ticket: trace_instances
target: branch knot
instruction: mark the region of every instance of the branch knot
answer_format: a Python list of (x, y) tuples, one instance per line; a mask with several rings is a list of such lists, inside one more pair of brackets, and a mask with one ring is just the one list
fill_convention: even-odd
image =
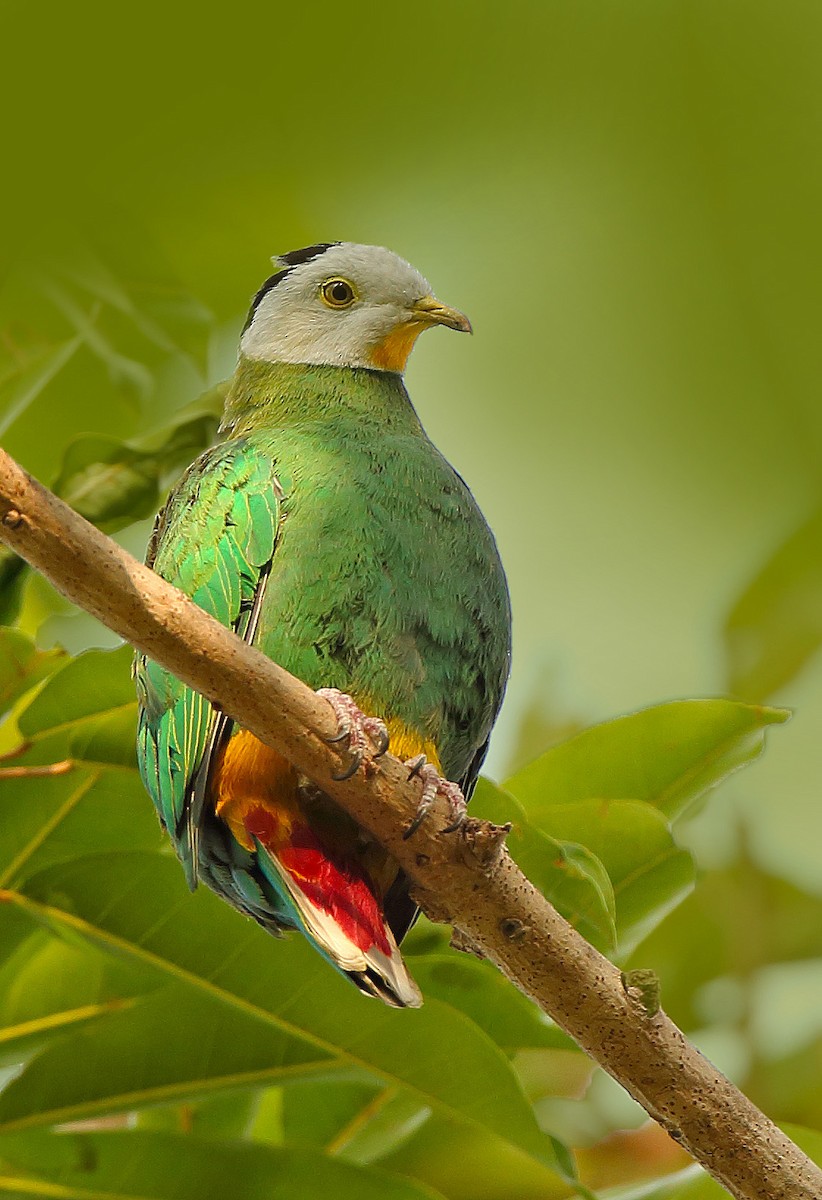
[(497, 825), (482, 819), (469, 818), (464, 823), (462, 829), (462, 844), (466, 852), (464, 856), (468, 862), (472, 860), (487, 872), (491, 870), (499, 860), (502, 853), (505, 841), (512, 828), (511, 822), (501, 825)]
[(19, 510), (10, 507), (3, 515), (1, 519), (3, 525), (11, 530), (16, 530), (27, 521), (25, 517)]
[(661, 1008), (660, 981), (655, 971), (648, 969), (636, 969), (626, 972), (621, 972), (620, 976), (623, 989), (630, 1000), (640, 1006), (649, 1018), (655, 1017)]

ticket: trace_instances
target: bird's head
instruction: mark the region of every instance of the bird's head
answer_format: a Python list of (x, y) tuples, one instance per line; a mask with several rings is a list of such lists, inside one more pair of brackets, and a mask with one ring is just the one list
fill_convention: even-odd
[(471, 333), (471, 324), (463, 314), (436, 301), (428, 283), (412, 266), (385, 248), (342, 242), (317, 245), (288, 253), (273, 260), (277, 270), (256, 293), (241, 339), (241, 351), (246, 357), (264, 361), (361, 367), (402, 373), (417, 337), (423, 330), (437, 324)]

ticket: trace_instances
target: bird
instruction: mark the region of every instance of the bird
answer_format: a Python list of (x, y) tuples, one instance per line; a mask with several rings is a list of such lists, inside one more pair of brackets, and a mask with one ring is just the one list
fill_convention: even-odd
[[(420, 780), (420, 804), (407, 833), (413, 834), (439, 793), (445, 796), (456, 832), (484, 759), (511, 668), (511, 611), (506, 579), (494, 538), (467, 484), (428, 439), (406, 390), (402, 373), (419, 334), (435, 325), (471, 333), (468, 317), (434, 298), (430, 285), (412, 265), (385, 248), (342, 241), (312, 245), (272, 259), (275, 268), (253, 297), (215, 444), (202, 453), (173, 488), (154, 525), (146, 562), (210, 614), (328, 699), (338, 718), (338, 738), (350, 756), (346, 776), (391, 748)], [(295, 928), (364, 993), (395, 1007), (418, 1007), (423, 1000), (398, 947), (417, 915), (408, 879), (391, 857), (294, 766), (142, 653), (134, 668), (139, 705), (138, 756), (141, 775), (193, 889), (200, 881), (275, 936)], [(465, 421), (476, 420), (466, 388)]]

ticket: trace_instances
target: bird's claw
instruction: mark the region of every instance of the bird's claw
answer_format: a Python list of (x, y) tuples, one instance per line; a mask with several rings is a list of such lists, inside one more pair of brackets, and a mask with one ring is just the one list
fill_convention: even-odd
[(458, 785), (442, 778), (433, 764), (428, 763), (424, 755), (420, 755), (404, 763), (409, 769), (409, 779), (418, 778), (423, 782), (423, 789), (414, 818), (403, 834), (403, 839), (407, 840), (417, 831), (433, 806), (437, 795), (443, 796), (447, 801), (452, 819), (442, 832), (449, 833), (457, 831), (465, 821), (467, 813), (466, 804), (462, 791)]
[(387, 752), (390, 738), (387, 728), (381, 719), (364, 714), (349, 695), (335, 688), (318, 689), (317, 694), (327, 700), (333, 709), (338, 721), (338, 733), (326, 740), (330, 744), (345, 744), (351, 756), (350, 761), (341, 772), (331, 776), (336, 781), (343, 781), (351, 778), (363, 763), (368, 763), (383, 756)]
[(363, 760), (363, 754), (358, 750), (352, 754), (349, 765), (340, 772), (332, 774), (331, 778), (335, 781), (344, 781), (350, 779), (357, 771)]
[(421, 754), (406, 761), (404, 765), (409, 768), (408, 780), (415, 778), (420, 777), (421, 769), (426, 765), (427, 761), (425, 754)]
[(373, 757), (379, 758), (386, 754), (388, 750), (390, 742), (390, 736), (387, 728), (383, 722), (376, 718), (368, 718), (373, 726), (370, 735), (375, 744), (376, 748)]

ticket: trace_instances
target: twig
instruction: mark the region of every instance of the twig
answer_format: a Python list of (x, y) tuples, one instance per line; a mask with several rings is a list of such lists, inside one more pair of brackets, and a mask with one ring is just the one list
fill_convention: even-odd
[(45, 777), (61, 775), (69, 772), (74, 768), (75, 764), (73, 760), (68, 759), (48, 764), (10, 767), (0, 767), (0, 781), (17, 778)]
[(402, 836), (414, 813), (420, 789), (399, 760), (386, 754), (378, 771), (340, 782), (341, 756), (327, 741), (337, 730), (330, 706), (299, 681), (239, 639), (53, 496), (0, 451), (0, 537), (74, 602), (206, 696), (313, 780), (387, 848), (414, 882), (417, 900), (432, 919), (450, 922), (578, 1042), (613, 1077), (738, 1200), (821, 1200), (822, 1173), (790, 1140), (695, 1049), (661, 1009), (651, 1015), (634, 987), (624, 987), (618, 969), (586, 942), (535, 889), (508, 855), (499, 828), (471, 819), (462, 834), (441, 835), (447, 817), (442, 804), (407, 842)]

